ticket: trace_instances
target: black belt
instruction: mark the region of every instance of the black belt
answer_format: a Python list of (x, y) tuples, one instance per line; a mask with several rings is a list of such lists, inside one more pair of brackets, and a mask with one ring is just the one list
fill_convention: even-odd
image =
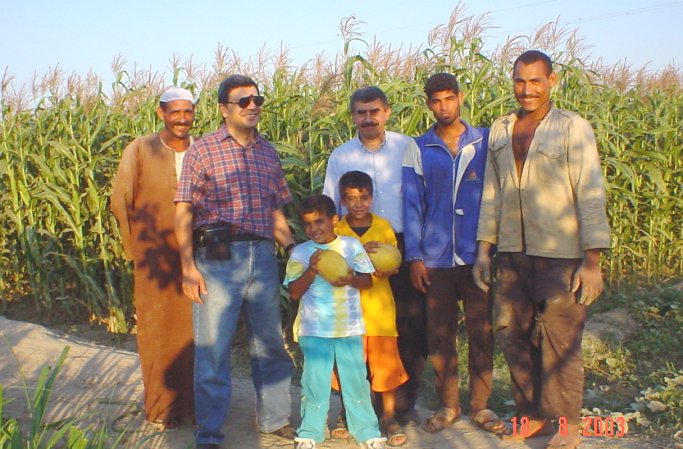
[(239, 232), (234, 232), (235, 227), (226, 223), (216, 223), (218, 224), (205, 225), (193, 231), (193, 243), (196, 248), (208, 246), (226, 242), (241, 241), (253, 241), (266, 240), (266, 238), (249, 233)]
[(252, 234), (248, 233), (239, 233), (237, 234), (232, 234), (230, 238), (231, 241), (253, 241), (266, 240), (266, 238)]

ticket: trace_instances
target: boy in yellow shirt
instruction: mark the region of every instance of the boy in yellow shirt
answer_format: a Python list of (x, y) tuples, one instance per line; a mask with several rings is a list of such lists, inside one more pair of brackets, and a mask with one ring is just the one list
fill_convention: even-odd
[[(387, 438), (387, 442), (392, 446), (401, 446), (406, 443), (407, 438), (395, 418), (395, 397), (397, 388), (409, 379), (402, 364), (398, 349), (398, 336), (396, 324), (396, 309), (388, 278), (394, 272), (384, 272), (376, 270), (373, 276), (372, 288), (361, 290), (361, 303), (366, 330), (365, 339), (366, 354), (372, 391), (380, 394), (382, 408), (381, 427)], [(388, 221), (370, 212), (373, 199), (373, 183), (370, 176), (360, 171), (351, 171), (344, 174), (339, 181), (339, 188), (342, 205), (349, 211), (340, 221), (336, 230), (338, 235), (354, 237), (360, 240), (367, 252), (371, 253), (381, 244), (387, 243), (396, 246), (397, 242), (395, 235)], [(344, 437), (345, 425), (343, 414), (337, 422), (337, 431), (333, 436)]]

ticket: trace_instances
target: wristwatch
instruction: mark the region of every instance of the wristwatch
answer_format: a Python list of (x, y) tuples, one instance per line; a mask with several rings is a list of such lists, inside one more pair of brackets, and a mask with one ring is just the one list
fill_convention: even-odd
[(296, 244), (297, 243), (289, 243), (285, 248), (285, 252), (288, 256), (292, 253), (290, 252), (295, 248)]

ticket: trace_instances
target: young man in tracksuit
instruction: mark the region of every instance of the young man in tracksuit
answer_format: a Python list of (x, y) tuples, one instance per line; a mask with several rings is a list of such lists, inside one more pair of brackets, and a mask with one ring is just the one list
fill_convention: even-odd
[(458, 301), (463, 300), (469, 345), (469, 368), (471, 396), (470, 411), (473, 421), (483, 429), (494, 432), (503, 431), (504, 423), (486, 406), (492, 387), (493, 335), (491, 321), (491, 304), (489, 296), (474, 284), (472, 273), (477, 247), (476, 236), (487, 151), (488, 130), (473, 127), (459, 118), (463, 96), (453, 75), (441, 73), (430, 77), (424, 86), (428, 105), (437, 122), (423, 135), (415, 139), (419, 148), (409, 148), (404, 155), (403, 170), (403, 194), (406, 259), (410, 264), (410, 279), (415, 288), (426, 293), (428, 341), (430, 358), (435, 370), (437, 391), (441, 399), (441, 407), (424, 422), (424, 429), (430, 432), (437, 432), (451, 425), (462, 416), (459, 394), (458, 359), (455, 344), (459, 311)]

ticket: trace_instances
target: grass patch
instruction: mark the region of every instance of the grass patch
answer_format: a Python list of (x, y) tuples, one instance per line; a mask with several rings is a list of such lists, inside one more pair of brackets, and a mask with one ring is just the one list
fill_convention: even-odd
[[(635, 332), (624, 338), (621, 323), (613, 320), (601, 339), (584, 338), (584, 353), (586, 373), (583, 416), (623, 416), (629, 423), (629, 433), (683, 442), (683, 350), (683, 282), (637, 288), (628, 287), (606, 292), (604, 297), (593, 306), (590, 320), (596, 320), (605, 315), (610, 323), (610, 311), (621, 309), (635, 321)], [(515, 411), (511, 393), (508, 366), (497, 348), (494, 357), (494, 384), (489, 406), (507, 420)], [(467, 413), (470, 400), (467, 367), (467, 338), (462, 324), (457, 345), (460, 358), (460, 394), (462, 407)], [(431, 365), (427, 363), (421, 386), (419, 404), (432, 410), (439, 406), (439, 400), (434, 388), (434, 374)]]
[(597, 304), (594, 313), (620, 309), (628, 312), (637, 324), (637, 330), (627, 338), (620, 340), (614, 337), (605, 339), (601, 344), (585, 349), (587, 375), (585, 407), (595, 414), (622, 413), (628, 418), (632, 428), (652, 436), (681, 438), (683, 425), (683, 350), (683, 283), (673, 283), (637, 288), (624, 288), (617, 291), (611, 291)]
[(53, 366), (43, 366), (35, 385), (29, 385), (25, 382), (24, 388), (26, 392), (27, 416), (22, 418), (6, 417), (4, 408), (12, 399), (5, 399), (3, 386), (0, 384), (0, 449), (115, 449), (121, 447), (139, 448), (141, 444), (130, 445), (125, 441), (126, 431), (110, 432), (107, 426), (96, 417), (88, 416), (76, 416), (50, 423), (46, 418), (50, 403), (50, 397), (56, 386), (56, 379), (70, 349), (67, 345), (62, 351)]

